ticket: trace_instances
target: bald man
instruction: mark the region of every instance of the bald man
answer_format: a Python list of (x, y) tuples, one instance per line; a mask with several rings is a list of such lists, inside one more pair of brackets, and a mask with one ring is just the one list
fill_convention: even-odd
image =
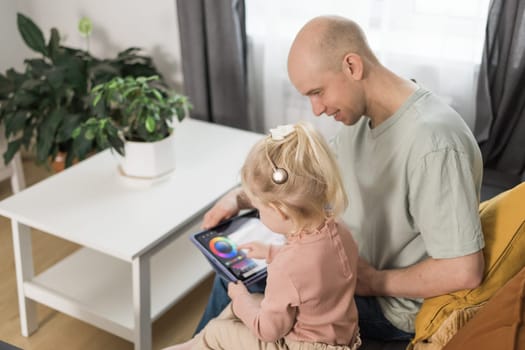
[[(386, 340), (409, 340), (413, 335), (415, 317), (424, 298), (478, 286), (482, 280), (484, 265), (482, 250), (484, 243), (478, 211), (482, 171), (481, 155), (473, 135), (461, 117), (451, 108), (430, 92), (412, 81), (400, 77), (382, 65), (369, 47), (364, 33), (355, 22), (341, 17), (323, 16), (312, 19), (299, 31), (290, 49), (288, 60), (289, 78), (298, 91), (310, 100), (313, 112), (318, 116), (325, 115), (346, 125), (332, 142), (338, 158), (350, 204), (343, 217), (358, 243), (360, 255), (356, 301), (360, 317), (359, 321), (362, 337)], [(220, 200), (205, 216), (203, 227), (210, 227), (250, 206), (240, 189), (235, 189)], [(216, 277), (210, 300), (198, 330), (221, 311), (228, 303), (225, 283)], [(264, 291), (263, 284), (254, 290)]]

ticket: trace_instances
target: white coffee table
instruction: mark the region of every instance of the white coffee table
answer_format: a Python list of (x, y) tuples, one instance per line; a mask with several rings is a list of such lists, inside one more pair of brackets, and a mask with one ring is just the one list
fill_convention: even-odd
[[(189, 234), (198, 231), (202, 215), (215, 201), (239, 182), (239, 170), (250, 148), (262, 135), (199, 121), (187, 119), (176, 128), (176, 170), (170, 175), (155, 181), (125, 178), (118, 172), (116, 156), (109, 151), (102, 152), (78, 164), (0, 202), (0, 214), (11, 219), (13, 236), (22, 334), (27, 337), (38, 328), (35, 302), (41, 303), (133, 342), (137, 350), (151, 350), (151, 324), (212, 271), (208, 263), (188, 239)], [(39, 275), (34, 276), (30, 227), (84, 246)]]

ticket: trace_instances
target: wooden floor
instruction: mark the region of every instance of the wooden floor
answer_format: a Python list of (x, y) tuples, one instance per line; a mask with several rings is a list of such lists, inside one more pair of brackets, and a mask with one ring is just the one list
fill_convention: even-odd
[[(20, 334), (20, 323), (18, 313), (18, 305), (11, 231), (9, 220), (0, 216), (0, 340), (27, 350), (97, 350), (101, 349), (114, 350), (133, 350), (132, 343), (80, 321), (43, 306), (38, 304), (39, 329), (27, 339)], [(206, 303), (212, 281), (210, 277), (153, 324), (153, 350), (159, 349), (188, 339), (192, 334)], [(52, 265), (59, 260), (78, 249), (77, 245), (51, 236), (41, 232), (33, 231), (33, 251), (35, 270), (37, 274)], [(37, 182), (53, 174), (42, 167), (37, 167), (32, 160), (24, 160), (25, 177), (28, 186)], [(0, 183), (0, 200), (11, 195), (10, 182), (7, 180)]]

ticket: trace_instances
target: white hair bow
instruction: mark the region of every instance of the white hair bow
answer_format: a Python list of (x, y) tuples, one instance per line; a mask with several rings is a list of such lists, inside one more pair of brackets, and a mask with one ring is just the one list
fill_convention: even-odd
[(279, 141), (284, 139), (284, 138), (296, 130), (293, 124), (288, 124), (286, 125), (280, 125), (275, 128), (270, 129), (271, 138), (275, 141)]

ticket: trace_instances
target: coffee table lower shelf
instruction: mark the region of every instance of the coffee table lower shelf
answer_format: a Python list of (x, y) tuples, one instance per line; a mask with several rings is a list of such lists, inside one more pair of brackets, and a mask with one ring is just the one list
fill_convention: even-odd
[[(66, 314), (86, 322), (130, 341), (134, 340), (134, 316), (132, 292), (132, 271), (130, 263), (87, 248), (81, 248), (34, 278), (29, 282), (24, 283), (26, 297)], [(188, 293), (212, 272), (210, 265), (189, 240), (189, 234), (193, 233), (189, 231), (176, 239), (163, 249), (157, 252), (151, 259), (151, 323), (158, 318), (174, 304)]]

